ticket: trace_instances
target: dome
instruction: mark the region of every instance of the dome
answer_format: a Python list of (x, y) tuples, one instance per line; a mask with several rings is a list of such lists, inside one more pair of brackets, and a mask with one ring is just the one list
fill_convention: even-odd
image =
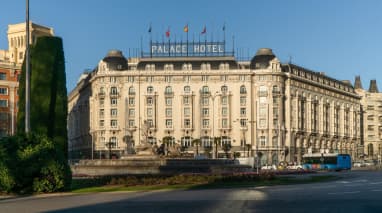
[(268, 48), (260, 48), (252, 59), (250, 64), (250, 68), (253, 69), (263, 69), (268, 67), (269, 66), (269, 62), (275, 58), (276, 56), (273, 54), (272, 49)]
[(128, 64), (126, 59), (123, 55), (121, 51), (117, 50), (110, 50), (107, 55), (103, 58), (103, 61), (107, 63), (110, 70), (125, 70), (128, 68)]

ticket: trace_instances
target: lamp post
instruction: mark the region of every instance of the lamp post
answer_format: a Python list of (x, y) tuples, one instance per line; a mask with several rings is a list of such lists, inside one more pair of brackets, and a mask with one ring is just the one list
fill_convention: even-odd
[(26, 68), (25, 97), (25, 131), (26, 133), (30, 132), (30, 46), (29, 42), (30, 38), (29, 21), (29, 0), (26, 0), (26, 55), (25, 53), (26, 61)]
[(215, 140), (214, 127), (215, 114), (214, 113), (214, 101), (217, 96), (220, 96), (219, 92), (217, 91), (216, 90), (215, 94), (211, 95), (212, 103), (212, 133), (213, 141), (213, 145), (215, 145), (215, 153), (214, 152), (213, 158), (217, 158), (218, 157), (217, 154), (217, 143), (215, 144)]

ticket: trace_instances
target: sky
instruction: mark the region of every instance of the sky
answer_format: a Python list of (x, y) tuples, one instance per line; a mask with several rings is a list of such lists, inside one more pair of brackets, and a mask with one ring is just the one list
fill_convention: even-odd
[[(55, 35), (63, 38), (66, 65), (67, 87), (69, 93), (75, 86), (79, 77), (84, 70), (95, 68), (100, 60), (112, 49), (120, 49), (126, 57), (134, 56), (142, 45), (144, 52), (149, 52), (150, 36), (148, 32), (149, 26), (152, 25), (152, 39), (161, 41), (166, 31), (170, 29), (172, 39), (186, 40), (183, 28), (187, 23), (189, 27), (189, 39), (193, 38), (198, 39), (205, 25), (207, 40), (223, 40), (223, 24), (226, 28), (227, 49), (233, 48), (242, 57), (253, 57), (259, 48), (271, 48), (280, 61), (293, 63), (318, 72), (325, 72), (328, 76), (341, 80), (350, 80), (354, 82), (355, 75), (361, 75), (363, 87), (368, 89), (370, 79), (376, 79), (382, 91), (382, 76), (380, 64), (382, 60), (382, 1), (378, 0), (194, 0), (190, 1), (176, 0), (30, 0), (30, 19), (35, 23), (54, 28)], [(4, 1), (0, 9), (0, 49), (7, 49), (7, 32), (8, 24), (25, 22), (25, 0)]]

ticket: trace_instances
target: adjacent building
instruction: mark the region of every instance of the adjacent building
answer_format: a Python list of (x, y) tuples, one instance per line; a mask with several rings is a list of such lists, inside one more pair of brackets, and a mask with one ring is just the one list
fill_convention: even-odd
[(361, 96), (361, 109), (363, 120), (361, 123), (363, 129), (361, 147), (364, 148), (365, 159), (370, 160), (376, 160), (381, 161), (382, 147), (382, 93), (379, 92), (377, 85), (376, 80), (371, 80), (370, 85), (368, 90), (363, 89), (361, 82), (360, 76), (356, 76), (355, 81), (355, 89), (357, 93)]
[[(18, 112), (18, 87), (19, 77), (21, 73), (21, 68), (24, 58), (26, 46), (26, 23), (18, 23), (20, 24), (9, 25), (7, 34), (9, 50), (0, 50), (0, 137), (11, 135), (15, 133), (17, 110)], [(53, 36), (53, 29), (39, 25), (30, 22), (30, 44), (34, 44), (39, 36)]]
[(329, 152), (348, 153), (357, 159), (363, 152), (359, 147), (361, 143), (361, 111), (360, 98), (349, 81), (340, 81), (329, 77), (321, 72), (317, 72), (289, 63), (281, 63), (271, 50), (267, 48), (259, 49), (251, 61), (237, 61), (233, 55), (219, 50), (225, 50), (221, 43), (202, 48), (203, 42), (192, 47), (174, 46), (152, 46), (150, 53), (139, 58), (125, 58), (120, 50), (112, 50), (101, 60), (93, 71), (82, 75), (73, 91), (69, 93), (68, 120), (69, 151), (71, 159), (82, 158), (104, 158), (110, 153), (117, 158), (131, 153), (131, 148), (145, 141), (155, 145), (165, 143), (170, 146), (178, 144), (182, 152), (190, 155), (203, 154), (215, 157), (222, 157), (226, 154), (240, 153), (241, 156), (255, 156), (257, 152), (262, 164), (276, 163), (280, 161), (301, 162), (302, 154), (312, 152)]

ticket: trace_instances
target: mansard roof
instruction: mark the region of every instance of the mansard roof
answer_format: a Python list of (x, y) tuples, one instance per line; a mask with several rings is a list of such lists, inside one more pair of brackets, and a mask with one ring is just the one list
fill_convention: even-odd
[(200, 70), (203, 63), (204, 64), (210, 64), (210, 70), (218, 70), (220, 65), (225, 63), (229, 65), (230, 69), (239, 67), (238, 63), (233, 56), (216, 56), (212, 57), (206, 56), (205, 57), (201, 56), (202, 57), (146, 57), (140, 58), (137, 68), (140, 70), (145, 70), (146, 65), (151, 64), (155, 65), (155, 70), (164, 70), (165, 64), (169, 64), (173, 65), (173, 70), (182, 70), (184, 64), (192, 64), (192, 70)]

